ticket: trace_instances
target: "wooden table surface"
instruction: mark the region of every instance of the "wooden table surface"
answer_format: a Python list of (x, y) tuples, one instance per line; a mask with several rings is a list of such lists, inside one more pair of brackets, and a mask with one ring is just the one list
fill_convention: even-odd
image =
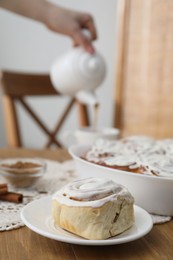
[[(14, 230), (0, 232), (0, 260), (52, 260), (57, 259), (68, 260), (79, 259), (77, 260), (90, 259), (98, 260), (125, 259), (131, 260), (140, 259), (152, 260), (162, 259), (167, 260), (172, 259), (173, 255), (173, 220), (163, 224), (154, 225), (153, 229), (144, 237), (132, 242), (110, 246), (105, 246), (101, 247), (97, 246), (90, 246), (74, 245), (53, 240), (40, 235), (32, 231), (28, 228), (24, 227)], [(0, 149), (0, 158), (13, 157), (35, 157), (35, 156), (59, 161), (63, 161), (70, 158), (67, 152), (63, 150), (35, 150), (13, 149), (12, 150), (6, 149)]]

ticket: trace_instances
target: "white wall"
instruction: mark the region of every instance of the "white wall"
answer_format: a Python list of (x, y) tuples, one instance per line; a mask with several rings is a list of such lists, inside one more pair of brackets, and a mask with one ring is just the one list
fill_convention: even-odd
[[(41, 24), (26, 18), (8, 12), (1, 9), (0, 12), (0, 69), (7, 69), (34, 72), (48, 72), (51, 65), (55, 58), (62, 53), (71, 48), (71, 40), (67, 37), (53, 33), (46, 28)], [(102, 54), (105, 57), (107, 65), (107, 78), (97, 91), (97, 95), (101, 105), (99, 113), (98, 125), (112, 126), (113, 116), (113, 99), (115, 76), (115, 59), (116, 29), (116, 0), (89, 0), (66, 0), (62, 1), (58, 0), (54, 0), (55, 3), (71, 8), (90, 12), (94, 17), (98, 31), (99, 39), (95, 42), (95, 46)], [(29, 100), (39, 111), (40, 115), (46, 116), (46, 123), (52, 127), (54, 126), (60, 110), (63, 105), (66, 101), (66, 98), (62, 98), (62, 100), (57, 102), (57, 99), (51, 98), (44, 100), (38, 98)], [(35, 132), (34, 124), (29, 120), (29, 117), (22, 112), (19, 106), (19, 113), (24, 133), (23, 137), (25, 145), (31, 147), (41, 147), (41, 145), (45, 140), (45, 136), (38, 130)], [(0, 145), (1, 147), (6, 145), (6, 140), (2, 106), (2, 101), (0, 104)], [(75, 130), (77, 126), (76, 110), (74, 109), (64, 128)], [(0, 92), (0, 99), (1, 97), (1, 90)]]

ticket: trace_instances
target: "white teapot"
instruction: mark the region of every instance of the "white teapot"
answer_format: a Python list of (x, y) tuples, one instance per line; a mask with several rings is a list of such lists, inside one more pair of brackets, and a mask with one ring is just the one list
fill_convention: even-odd
[(53, 85), (56, 90), (60, 93), (65, 95), (74, 96), (79, 100), (84, 103), (90, 104), (94, 105), (94, 104), (98, 103), (94, 92), (97, 87), (101, 84), (105, 77), (106, 71), (106, 67), (105, 62), (103, 58), (96, 50), (94, 54), (87, 53), (82, 47), (76, 47), (71, 50), (61, 57), (58, 57), (53, 64), (50, 71), (50, 77)]

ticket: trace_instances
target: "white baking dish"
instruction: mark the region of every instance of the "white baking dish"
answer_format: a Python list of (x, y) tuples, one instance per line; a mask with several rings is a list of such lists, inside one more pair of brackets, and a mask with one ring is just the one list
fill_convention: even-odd
[(173, 178), (162, 177), (154, 176), (147, 176), (149, 175), (130, 173), (125, 171), (117, 170), (97, 165), (93, 163), (88, 162), (81, 158), (88, 151), (90, 147), (86, 145), (74, 145), (69, 148), (69, 152), (75, 162), (76, 168), (79, 178), (94, 177), (106, 177), (112, 179), (121, 184), (127, 187), (135, 199), (135, 204), (138, 205), (146, 210), (150, 213), (162, 215), (166, 215), (173, 216)]

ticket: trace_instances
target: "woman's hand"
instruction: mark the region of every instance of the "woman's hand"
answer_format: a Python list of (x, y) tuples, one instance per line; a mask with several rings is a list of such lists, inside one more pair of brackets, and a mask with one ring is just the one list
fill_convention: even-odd
[[(71, 37), (75, 46), (81, 45), (82, 46), (90, 53), (94, 53), (94, 49), (91, 42), (97, 38), (97, 34), (93, 19), (91, 15), (86, 13), (83, 13), (51, 5), (46, 18), (45, 23), (50, 30), (51, 28), (51, 30)], [(87, 38), (83, 33), (82, 30), (85, 29), (89, 30), (91, 35), (91, 39)]]
[[(86, 51), (90, 53), (94, 53), (94, 48), (91, 42), (97, 38), (97, 34), (93, 19), (91, 15), (87, 13), (79, 12), (74, 10), (63, 8), (45, 0), (0, 0), (0, 7), (4, 8), (10, 11), (18, 14), (41, 22), (47, 26), (51, 30), (58, 33), (69, 36), (72, 39), (74, 46), (83, 46), (86, 50)], [(89, 30), (91, 35), (91, 39), (88, 39), (82, 32), (83, 28)]]

